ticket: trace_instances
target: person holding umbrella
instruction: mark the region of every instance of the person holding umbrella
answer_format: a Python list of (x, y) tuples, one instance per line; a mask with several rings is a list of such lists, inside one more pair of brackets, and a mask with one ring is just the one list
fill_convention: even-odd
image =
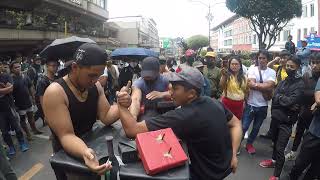
[[(107, 55), (105, 51), (97, 45), (92, 43), (87, 43), (80, 45), (74, 54), (73, 62), (70, 64), (68, 74), (54, 82), (47, 88), (43, 97), (43, 109), (46, 120), (53, 133), (53, 138), (52, 142), (54, 153), (62, 149), (72, 156), (83, 159), (85, 163), (91, 171), (100, 175), (113, 167), (108, 163), (100, 165), (93, 150), (88, 147), (80, 137), (91, 130), (94, 123), (98, 119), (106, 125), (110, 125), (119, 119), (119, 111), (117, 105), (110, 106), (105, 96), (104, 91), (98, 79), (104, 71)], [(118, 96), (118, 103), (127, 108), (131, 105), (131, 99), (128, 94), (130, 82), (128, 86), (121, 89), (121, 95)], [(57, 179), (66, 179), (66, 173), (55, 171)], [(91, 178), (89, 177), (81, 177), (84, 178)]]

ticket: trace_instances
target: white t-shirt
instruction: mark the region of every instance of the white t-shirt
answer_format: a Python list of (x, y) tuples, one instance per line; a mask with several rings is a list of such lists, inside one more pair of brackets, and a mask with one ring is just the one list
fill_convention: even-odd
[(101, 76), (102, 77), (108, 77), (108, 71), (107, 67), (105, 67), (104, 72)]
[[(260, 91), (252, 90), (250, 88), (250, 92), (248, 100), (248, 104), (255, 107), (259, 107), (268, 106), (268, 102), (264, 99), (261, 92)], [(267, 70), (261, 70), (261, 74), (262, 76), (263, 82), (271, 81), (276, 82), (276, 73), (273, 69), (269, 68), (265, 69)], [(248, 71), (248, 78), (251, 79), (256, 79), (257, 84), (258, 83), (260, 82), (260, 78), (259, 71), (257, 66), (251, 66)]]

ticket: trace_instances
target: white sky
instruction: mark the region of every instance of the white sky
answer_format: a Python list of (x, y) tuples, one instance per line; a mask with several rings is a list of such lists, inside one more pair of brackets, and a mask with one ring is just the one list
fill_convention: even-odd
[[(115, 17), (132, 16), (142, 15), (148, 17), (153, 18), (157, 24), (157, 27), (160, 37), (182, 37), (187, 38), (193, 35), (202, 34), (208, 36), (208, 22), (205, 17), (208, 13), (208, 7), (198, 2), (191, 2), (191, 0), (108, 0), (109, 18)], [(215, 5), (216, 2), (225, 2), (225, 0), (198, 0), (205, 4), (209, 4), (213, 5), (212, 12), (214, 18), (212, 22), (215, 26), (231, 16), (233, 14), (226, 8), (224, 3), (220, 3)], [(211, 24), (211, 29), (213, 26)]]

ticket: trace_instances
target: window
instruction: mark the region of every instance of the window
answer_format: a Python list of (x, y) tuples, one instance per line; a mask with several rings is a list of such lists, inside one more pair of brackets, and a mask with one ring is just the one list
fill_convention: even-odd
[(289, 35), (290, 35), (290, 30), (284, 30), (283, 33), (283, 40), (287, 40)]
[(306, 28), (304, 28), (303, 35), (304, 36), (303, 39), (306, 35), (307, 37), (308, 31), (308, 29)]
[(301, 40), (301, 29), (298, 29), (297, 32), (297, 39), (298, 41)]
[(310, 16), (313, 17), (314, 15), (314, 4), (312, 4), (314, 3), (310, 4)]
[(302, 15), (303, 17), (307, 17), (307, 6), (303, 6), (302, 11)]
[(92, 3), (103, 8), (105, 8), (105, 0), (89, 0), (89, 2), (93, 2)]
[(224, 36), (227, 37), (233, 36), (232, 35), (232, 30), (227, 30), (229, 31), (224, 32)]
[(257, 42), (257, 36), (255, 35), (253, 35), (253, 44), (256, 44)]
[(311, 27), (310, 33), (314, 33), (315, 32), (315, 28), (313, 27)]

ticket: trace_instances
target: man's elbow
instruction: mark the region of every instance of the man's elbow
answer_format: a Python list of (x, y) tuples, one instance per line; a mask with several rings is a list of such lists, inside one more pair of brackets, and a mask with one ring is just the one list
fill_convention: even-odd
[(124, 129), (125, 133), (128, 138), (133, 139), (135, 138), (137, 134), (135, 130), (132, 128), (130, 129)]

